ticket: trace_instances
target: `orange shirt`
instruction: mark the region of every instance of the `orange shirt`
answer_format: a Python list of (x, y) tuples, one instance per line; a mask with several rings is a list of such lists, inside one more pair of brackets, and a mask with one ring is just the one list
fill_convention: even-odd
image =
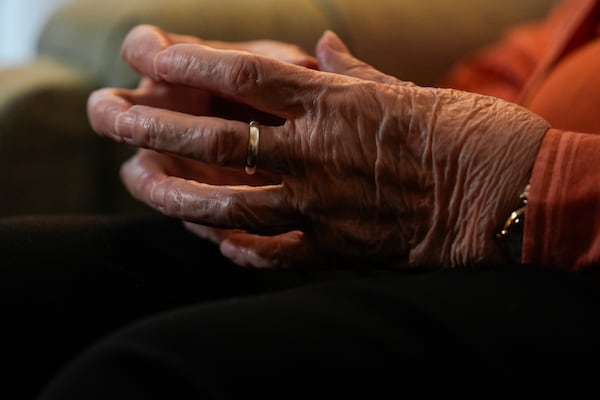
[(521, 104), (545, 118), (552, 126), (542, 141), (532, 172), (523, 243), (523, 262), (573, 270), (579, 270), (600, 262), (600, 39), (598, 32), (600, 0), (568, 0), (559, 3), (545, 19), (518, 26), (508, 31), (498, 42), (456, 65), (439, 85), (491, 95)]

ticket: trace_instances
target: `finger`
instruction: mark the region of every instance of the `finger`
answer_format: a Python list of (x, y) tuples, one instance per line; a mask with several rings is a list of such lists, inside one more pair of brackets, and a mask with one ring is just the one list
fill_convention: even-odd
[(128, 191), (137, 199), (168, 216), (213, 227), (254, 231), (266, 230), (280, 231), (299, 224), (299, 215), (287, 203), (284, 199), (281, 185), (251, 186), (215, 186), (168, 175), (164, 172), (167, 168), (160, 162), (163, 158), (153, 157), (154, 151), (140, 152), (124, 163), (121, 169), (121, 178)]
[(331, 76), (325, 76), (318, 71), (290, 64), (271, 58), (246, 52), (214, 49), (206, 46), (187, 44), (175, 44), (157, 54), (154, 61), (155, 76), (170, 83), (184, 85), (207, 90), (251, 106), (259, 110), (273, 114), (283, 118), (293, 118), (312, 108), (314, 100), (326, 84), (331, 87)]
[[(244, 167), (247, 155), (250, 127), (246, 122), (210, 117), (196, 116), (163, 109), (139, 105), (135, 105), (113, 118), (113, 129), (106, 128), (102, 131), (109, 137), (115, 136), (132, 145), (175, 154), (212, 164), (232, 167), (240, 169)], [(285, 156), (284, 136), (281, 132), (284, 127), (264, 126), (259, 127), (259, 149), (258, 160), (261, 169), (272, 172), (278, 172), (286, 167), (291, 158)], [(98, 116), (104, 122), (111, 117)], [(115, 115), (110, 107), (111, 116)]]
[(109, 137), (119, 142), (123, 140), (115, 131), (115, 121), (119, 115), (131, 107), (131, 102), (128, 101), (125, 96), (119, 96), (114, 89), (100, 89), (91, 93), (87, 102), (87, 109), (88, 119), (93, 130), (100, 135)]
[[(253, 53), (275, 58), (288, 63), (313, 69), (318, 69), (318, 63), (315, 57), (309, 55), (302, 49), (298, 46), (273, 40), (255, 40), (240, 43), (236, 43), (238, 49), (246, 50)], [(224, 49), (228, 47), (221, 47), (217, 45), (213, 45), (212, 47)]]
[(197, 106), (207, 108), (203, 103), (207, 103), (206, 97), (194, 90), (182, 88), (178, 88), (177, 92), (173, 92), (173, 88), (168, 86), (155, 83), (149, 84), (147, 79), (142, 79), (140, 87), (133, 89), (107, 88), (100, 89), (91, 93), (88, 99), (87, 108), (88, 118), (95, 132), (103, 136), (107, 136), (120, 142), (124, 139), (115, 133), (115, 121), (120, 114), (126, 111), (135, 104), (171, 109), (195, 115)]
[(204, 239), (206, 239), (218, 245), (231, 234), (234, 232), (245, 232), (241, 230), (231, 229), (224, 229), (212, 227), (184, 221), (183, 224), (186, 229), (198, 236)]
[(139, 89), (133, 90), (113, 88), (103, 88), (92, 92), (88, 98), (87, 107), (88, 118), (94, 131), (102, 136), (106, 136), (118, 141), (123, 141), (123, 137), (116, 132), (115, 127), (115, 122), (121, 114), (127, 111), (135, 104), (151, 104), (160, 103), (159, 97), (164, 94), (161, 90), (149, 91), (145, 89)]
[(206, 239), (220, 246), (222, 254), (240, 266), (264, 269), (284, 268), (300, 264), (300, 260), (307, 260), (309, 252), (304, 242), (304, 235), (299, 231), (292, 231), (273, 236), (262, 236), (237, 229), (220, 229), (192, 223), (184, 222), (184, 227), (201, 238)]
[(157, 26), (146, 24), (140, 24), (131, 29), (123, 41), (121, 48), (121, 56), (125, 62), (135, 70), (142, 75), (155, 78), (154, 73), (153, 60), (155, 55), (162, 50), (173, 44), (180, 43), (214, 45), (221, 45), (226, 46), (226, 42), (207, 42), (193, 36), (175, 34), (165, 31)]
[(167, 32), (156, 26), (145, 24), (141, 24), (131, 29), (126, 36), (121, 47), (121, 55), (124, 61), (140, 74), (158, 79), (154, 72), (153, 61), (155, 54), (173, 44), (191, 44), (204, 45), (218, 49), (242, 50), (276, 58), (285, 62), (312, 69), (316, 69), (318, 65), (316, 58), (309, 55), (297, 46), (285, 43), (269, 40), (260, 40), (240, 42), (229, 42), (213, 40), (205, 40), (189, 35), (184, 35)]
[(305, 235), (301, 231), (295, 230), (281, 234), (272, 236), (263, 236), (240, 231), (235, 231), (229, 232), (220, 244), (220, 249), (222, 254), (238, 265), (245, 267), (250, 267), (262, 269), (277, 269), (299, 267), (305, 267), (309, 265), (311, 261), (315, 259), (314, 252), (305, 239)]
[(316, 47), (316, 52), (320, 70), (335, 73), (386, 84), (410, 86), (414, 86), (414, 83), (410, 82), (402, 81), (392, 76), (386, 74), (376, 69), (370, 65), (354, 57), (341, 39), (334, 33), (334, 32), (327, 30), (319, 40)]
[(275, 58), (282, 61), (312, 69), (316, 69), (318, 65), (316, 58), (308, 54), (298, 46), (282, 42), (271, 40), (258, 40), (235, 42), (229, 42), (213, 40), (202, 40), (193, 36), (168, 33), (168, 37), (172, 44), (179, 43), (185, 43), (200, 44), (212, 47), (218, 49), (242, 50)]
[(130, 67), (140, 74), (153, 78), (157, 78), (152, 75), (153, 71), (153, 59), (156, 53), (166, 48), (172, 44), (170, 37), (165, 31), (156, 26), (145, 24), (140, 24), (130, 30), (124, 39), (121, 48), (121, 57)]
[[(95, 132), (119, 142), (125, 142), (136, 146), (179, 155), (208, 163), (240, 169), (244, 167), (248, 148), (249, 128), (248, 124), (238, 121), (207, 117), (198, 117), (164, 109), (131, 104), (137, 102), (153, 102), (146, 94), (137, 91), (108, 88), (93, 92), (88, 101), (89, 120)], [(287, 165), (295, 158), (285, 152), (285, 135), (276, 132), (274, 127), (265, 125), (260, 128), (259, 167), (270, 174), (289, 169)]]
[(183, 221), (184, 228), (191, 232), (197, 236), (210, 241), (217, 245), (220, 245), (222, 241), (226, 239), (230, 235), (236, 233), (240, 233), (247, 232), (239, 229), (224, 229), (207, 226), (189, 222), (187, 221)]

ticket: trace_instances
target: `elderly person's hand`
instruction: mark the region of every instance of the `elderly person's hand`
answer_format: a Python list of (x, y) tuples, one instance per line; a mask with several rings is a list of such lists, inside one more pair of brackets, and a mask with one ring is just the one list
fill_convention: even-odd
[(317, 265), (334, 260), (366, 260), (401, 266), (441, 267), (471, 265), (492, 261), (501, 256), (495, 235), (527, 182), (540, 140), (549, 126), (543, 119), (516, 105), (494, 98), (455, 90), (417, 87), (388, 76), (353, 58), (336, 38), (327, 33), (317, 49), (321, 72), (244, 51), (217, 49), (199, 44), (176, 44), (131, 60), (137, 70), (155, 81), (209, 92), (280, 119), (283, 123), (261, 125), (257, 166), (272, 178), (270, 184), (233, 184), (189, 175), (183, 165), (213, 165), (224, 171), (243, 171), (249, 149), (249, 126), (244, 120), (204, 116), (179, 110), (140, 105), (117, 91), (103, 90), (90, 97), (89, 112), (93, 128), (100, 134), (144, 148), (122, 167), (122, 180), (135, 197), (167, 215), (183, 219), (192, 231), (221, 243), (222, 252), (238, 264), (260, 267)]
[[(243, 104), (229, 101), (206, 90), (179, 85), (174, 85), (154, 80), (146, 76), (137, 66), (152, 63), (152, 57), (158, 52), (176, 43), (201, 44), (216, 48), (246, 51), (271, 57), (293, 64), (314, 69), (318, 67), (316, 59), (295, 45), (271, 40), (259, 40), (239, 42), (227, 42), (201, 39), (191, 36), (174, 34), (163, 30), (156, 26), (143, 24), (132, 29), (125, 38), (121, 50), (122, 58), (142, 76), (137, 89), (131, 90), (112, 88), (103, 89), (91, 96), (89, 107), (91, 120), (97, 121), (96, 115), (109, 115), (133, 104), (143, 104), (196, 115), (208, 115), (245, 120), (255, 118), (276, 123), (281, 120), (271, 115), (262, 113)], [(259, 171), (254, 177), (234, 170), (215, 168), (211, 165), (183, 159), (170, 155), (160, 155), (164, 162), (177, 167), (178, 173), (187, 177), (217, 184), (264, 184), (273, 181), (272, 175), (265, 171)], [(101, 100), (107, 97), (112, 100), (107, 102)]]

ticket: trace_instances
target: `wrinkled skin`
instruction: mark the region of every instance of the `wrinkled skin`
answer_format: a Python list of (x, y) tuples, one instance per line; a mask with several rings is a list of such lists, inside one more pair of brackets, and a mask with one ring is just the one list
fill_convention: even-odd
[[(354, 58), (336, 35), (327, 31), (316, 46), (318, 69), (296, 48), (276, 42), (258, 48), (227, 46), (179, 37), (145, 26), (134, 29), (123, 44), (123, 58), (145, 78), (138, 90), (103, 89), (91, 94), (88, 106), (90, 122), (97, 133), (141, 148), (121, 169), (121, 179), (134, 197), (167, 215), (182, 219), (192, 232), (219, 243), (222, 253), (241, 266), (266, 267), (318, 266), (334, 261), (354, 260), (403, 267), (443, 267), (468, 266), (497, 261), (502, 256), (494, 235), (512, 208), (529, 177), (539, 144), (549, 125), (542, 119), (517, 105), (494, 98), (456, 90), (421, 87), (391, 77)], [(257, 176), (244, 174), (250, 118), (262, 122)], [(214, 98), (222, 99), (222, 109), (214, 108)]]

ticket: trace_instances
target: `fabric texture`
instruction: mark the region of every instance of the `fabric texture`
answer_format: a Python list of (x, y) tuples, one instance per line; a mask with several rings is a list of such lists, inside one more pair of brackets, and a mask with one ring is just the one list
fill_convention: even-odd
[(0, 221), (0, 250), (3, 256), (0, 289), (4, 328), (0, 348), (5, 369), (0, 379), (0, 394), (13, 400), (32, 399), (44, 387), (42, 399), (203, 399), (347, 397), (383, 398), (402, 395), (440, 395), (462, 398), (506, 399), (524, 396), (596, 394), (595, 370), (588, 366), (600, 357), (599, 327), (594, 318), (600, 302), (596, 282), (586, 276), (538, 267), (492, 266), (486, 268), (413, 272), (377, 269), (367, 264), (348, 265), (344, 270), (261, 270), (238, 268), (220, 255), (217, 247), (193, 237), (178, 221), (160, 216), (67, 215), (54, 217), (6, 218)]

